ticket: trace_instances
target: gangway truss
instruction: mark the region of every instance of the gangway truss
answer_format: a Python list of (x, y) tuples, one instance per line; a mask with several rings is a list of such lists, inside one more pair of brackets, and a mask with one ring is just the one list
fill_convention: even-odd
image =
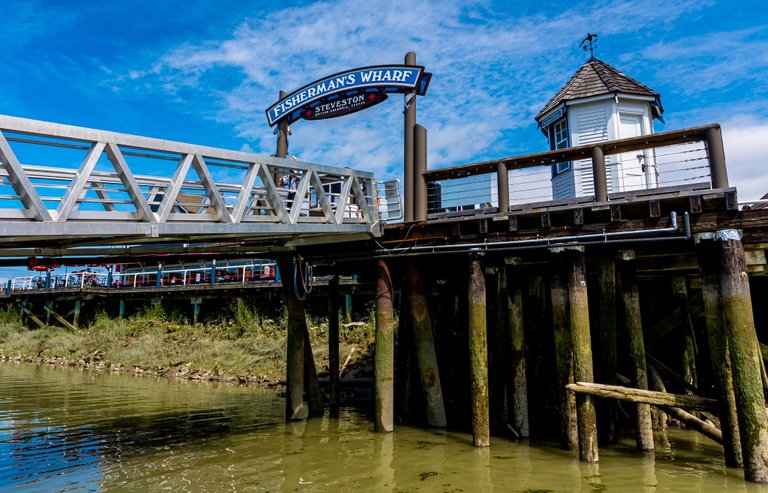
[(346, 168), (328, 166), (241, 152), (0, 115), (0, 243), (7, 247), (51, 247), (70, 248), (85, 245), (136, 245), (153, 243), (194, 242), (200, 243), (241, 239), (284, 247), (299, 244), (329, 243), (374, 237), (380, 234), (376, 184), (373, 173)]

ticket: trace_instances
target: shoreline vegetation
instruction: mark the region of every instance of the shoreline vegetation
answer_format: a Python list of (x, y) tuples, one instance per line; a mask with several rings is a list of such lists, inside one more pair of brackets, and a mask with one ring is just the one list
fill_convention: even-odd
[[(104, 312), (96, 313), (89, 325), (74, 332), (54, 325), (31, 329), (24, 326), (19, 312), (12, 308), (0, 309), (0, 361), (14, 361), (161, 377), (277, 387), (285, 384), (286, 327), (287, 317), (285, 310), (279, 317), (269, 318), (239, 302), (228, 317), (202, 324), (192, 325), (159, 305), (145, 307), (132, 317), (117, 320)], [(341, 325), (340, 330), (340, 355), (346, 378), (364, 378), (372, 375), (370, 360), (374, 338), (374, 325), (370, 316), (362, 321)], [(307, 324), (318, 374), (321, 379), (327, 378), (328, 358), (328, 321), (307, 316)]]

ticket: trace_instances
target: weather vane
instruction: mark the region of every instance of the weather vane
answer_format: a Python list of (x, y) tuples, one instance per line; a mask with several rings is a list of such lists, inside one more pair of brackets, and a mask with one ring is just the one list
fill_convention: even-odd
[(579, 46), (586, 52), (588, 50), (590, 54), (590, 60), (594, 59), (593, 50), (598, 47), (592, 43), (596, 43), (598, 36), (597, 34), (590, 33), (588, 32), (586, 37), (581, 41)]

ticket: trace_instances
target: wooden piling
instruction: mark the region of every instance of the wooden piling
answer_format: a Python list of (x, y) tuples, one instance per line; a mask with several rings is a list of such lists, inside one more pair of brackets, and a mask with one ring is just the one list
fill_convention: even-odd
[(720, 305), (720, 296), (719, 273), (720, 257), (713, 240), (713, 234), (703, 238), (699, 235), (695, 238), (697, 245), (697, 253), (701, 273), (703, 305), (707, 331), (707, 339), (709, 347), (710, 360), (715, 380), (716, 391), (719, 402), (719, 414), (723, 439), (725, 462), (728, 467), (743, 467), (743, 462), (731, 364)]
[[(636, 277), (633, 251), (624, 251), (620, 253), (618, 264), (621, 292), (620, 298), (621, 314), (629, 348), (629, 354), (633, 371), (631, 376), (633, 385), (638, 389), (648, 390), (648, 380), (638, 287)], [(639, 403), (636, 407), (636, 418), (635, 425), (636, 445), (639, 450), (654, 450), (654, 445), (651, 409), (649, 404)]]
[(304, 315), (299, 322), (302, 326), (302, 331), (304, 335), (304, 379), (305, 391), (309, 408), (310, 415), (321, 416), (324, 412), (324, 405), (323, 398), (318, 379), (317, 372), (306, 322), (306, 315)]
[(716, 235), (716, 241), (721, 251), (720, 277), (721, 305), (728, 348), (731, 360), (745, 476), (747, 480), (758, 482), (768, 482), (768, 415), (766, 411), (762, 383), (760, 353), (754, 323), (748, 277), (746, 270), (744, 250), (741, 240), (741, 233), (735, 230), (720, 230)]
[(328, 328), (329, 360), (330, 405), (330, 412), (332, 417), (338, 417), (339, 413), (339, 306), (339, 279), (338, 275), (333, 275), (329, 281), (328, 304)]
[(682, 370), (681, 374), (687, 383), (693, 386), (697, 386), (696, 353), (696, 347), (694, 330), (689, 310), (687, 283), (686, 276), (673, 276), (671, 280), (671, 286), (674, 305), (679, 309), (682, 317), (683, 327), (681, 335), (681, 345), (682, 351), (681, 366)]
[(470, 371), (471, 383), (471, 399), (473, 444), (477, 447), (486, 447), (490, 445), (490, 437), (488, 379), (487, 329), (486, 310), (486, 294), (485, 277), (479, 256), (471, 255), (469, 265), (469, 291), (468, 295)]
[(516, 258), (507, 258), (500, 273), (501, 283), (506, 300), (499, 300), (505, 302), (507, 318), (506, 318), (509, 341), (509, 348), (508, 377), (512, 387), (508, 389), (508, 402), (510, 423), (520, 437), (525, 438), (530, 437), (530, 431), (528, 411), (528, 398), (523, 311), (522, 294), (522, 284), (519, 271), (512, 266), (520, 261)]
[(561, 419), (561, 436), (563, 445), (567, 450), (578, 451), (578, 436), (575, 393), (566, 391), (565, 386), (574, 382), (573, 367), (573, 356), (571, 346), (568, 299), (568, 287), (561, 259), (556, 258), (552, 265), (550, 276), (550, 293), (554, 339), (555, 359), (557, 371), (557, 390)]
[[(573, 367), (575, 380), (581, 382), (594, 382), (586, 277), (586, 265), (583, 247), (573, 247), (567, 249), (563, 252), (567, 265), (569, 313), (571, 340), (573, 352)], [(579, 394), (576, 398), (579, 444), (579, 457), (582, 462), (598, 462), (598, 450), (595, 406), (591, 395)]]
[(435, 348), (432, 327), (424, 281), (423, 273), (413, 258), (408, 258), (406, 262), (406, 275), (408, 283), (409, 308), (419, 369), (426, 407), (427, 425), (433, 427), (446, 427), (447, 423)]
[(121, 299), (119, 300), (118, 319), (122, 320), (125, 316), (126, 306), (125, 300)]
[[(604, 383), (611, 385), (616, 385), (617, 359), (616, 275), (614, 259), (600, 258), (596, 261), (597, 279), (597, 315), (595, 319), (597, 327), (596, 333), (598, 350), (597, 359), (598, 379)], [(617, 403), (613, 400), (605, 400), (598, 402), (599, 418), (598, 426), (599, 438), (607, 443), (613, 443), (617, 442), (616, 425), (618, 413)]]
[(79, 298), (75, 300), (75, 302), (73, 314), (73, 323), (72, 325), (79, 328), (79, 321), (81, 312), (82, 300)]
[(279, 265), (288, 314), (287, 333), (286, 382), (286, 421), (301, 420), (306, 416), (306, 410), (304, 406), (304, 364), (305, 360), (304, 335), (305, 319), (304, 304), (298, 299), (294, 290), (294, 277), (292, 271), (293, 266), (291, 261), (287, 259), (279, 260)]
[(385, 260), (381, 259), (377, 263), (376, 320), (376, 333), (374, 361), (375, 368), (374, 383), (374, 431), (379, 432), (393, 432), (394, 414), (394, 343), (395, 339), (394, 326), (393, 301), (394, 296), (391, 277), (388, 265)]

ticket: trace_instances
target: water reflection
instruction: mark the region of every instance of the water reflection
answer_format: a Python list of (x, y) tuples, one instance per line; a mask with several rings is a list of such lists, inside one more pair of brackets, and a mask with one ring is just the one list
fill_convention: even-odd
[(584, 492), (613, 491), (766, 491), (762, 486), (744, 483), (739, 471), (724, 469), (720, 447), (708, 440), (692, 439), (692, 433), (670, 430), (671, 448), (655, 455), (636, 452), (633, 439), (601, 451), (599, 466), (579, 463), (577, 454), (549, 446), (494, 438), (489, 449), (475, 449), (468, 434), (398, 427), (394, 434), (375, 434), (366, 415), (343, 408), (338, 419), (328, 417), (289, 424), (282, 423), (283, 402), (271, 393), (248, 388), (195, 384), (1, 363), (0, 376), (0, 492), (14, 487), (18, 491), (343, 491), (492, 491), (515, 492), (547, 491)]

